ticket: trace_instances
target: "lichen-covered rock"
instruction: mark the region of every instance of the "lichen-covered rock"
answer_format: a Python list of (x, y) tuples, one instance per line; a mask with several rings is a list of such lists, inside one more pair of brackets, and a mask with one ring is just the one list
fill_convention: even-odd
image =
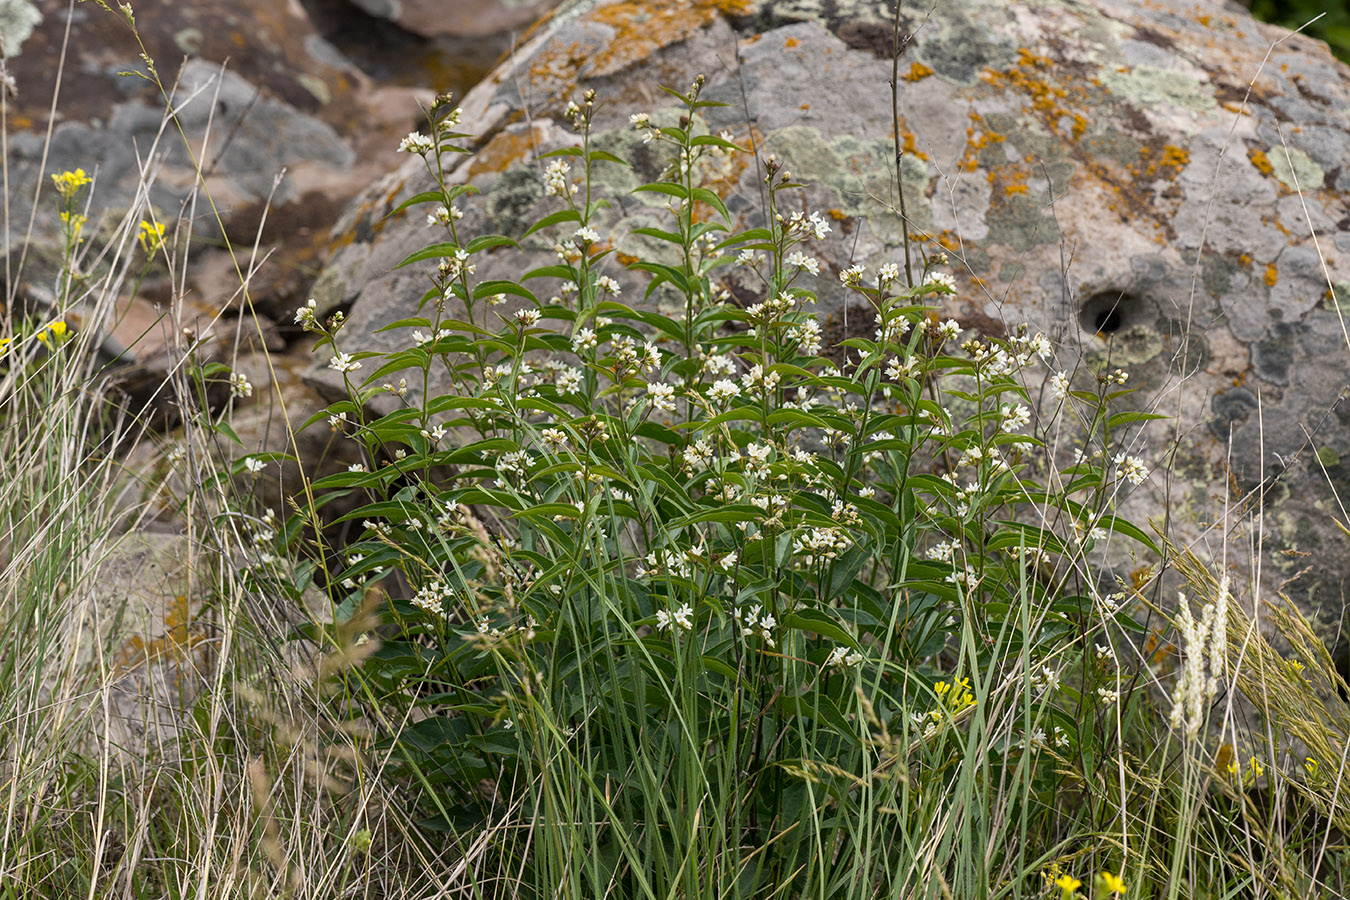
[[(94, 176), (86, 237), (104, 234), (128, 209), (168, 224), (170, 237), (185, 222), (208, 240), (193, 247), (193, 260), (210, 257), (222, 226), (234, 243), (249, 248), (261, 236), (261, 254), (271, 256), (265, 273), (254, 277), (252, 296), (258, 305), (287, 304), (307, 287), (291, 273), (313, 271), (324, 249), (323, 230), (309, 225), (326, 221), (379, 172), (395, 164), (393, 142), (417, 121), (418, 99), (428, 92), (376, 83), (327, 41), (299, 4), (255, 1), (180, 3), (149, 0), (134, 5), (139, 36), (169, 90), (192, 155), (174, 126), (165, 126), (165, 99), (144, 74), (140, 45), (120, 15), (87, 3), (74, 5), (68, 16), (63, 4), (45, 4), (43, 14), (17, 15), (30, 4), (11, 3), (0, 39), (15, 44), (5, 66), (13, 92), (8, 101), (7, 248), (51, 238), (59, 229), (49, 174), (79, 168)], [(197, 279), (194, 265), (185, 284), (200, 304), (227, 305), (240, 280)], [(198, 185), (197, 168), (212, 197), (189, 202)], [(65, 56), (53, 117), (56, 60)], [(34, 192), (43, 189), (29, 231)]]
[[(1350, 340), (1341, 319), (1350, 272), (1350, 71), (1317, 42), (1257, 23), (1242, 11), (1183, 0), (1057, 2), (1028, 6), (985, 0), (953, 0), (932, 8), (906, 4), (902, 26), (909, 38), (900, 65), (900, 136), (909, 231), (925, 249), (950, 254), (960, 290), (943, 311), (975, 329), (1028, 320), (1054, 336), (1059, 368), (1124, 366), (1142, 404), (1176, 419), (1146, 432), (1133, 448), (1157, 469), (1125, 504), (1135, 521), (1152, 520), (1215, 561), (1248, 559), (1225, 529), (1242, 503), (1259, 514), (1267, 589), (1297, 575), (1286, 587), (1335, 639), (1349, 567), (1335, 496), (1350, 497)], [(596, 143), (637, 163), (635, 172), (606, 167), (601, 188), (616, 201), (605, 226), (622, 258), (655, 249), (630, 233), (635, 226), (661, 224), (659, 202), (627, 193), (664, 165), (628, 126), (629, 112), (669, 118), (672, 101), (656, 86), (685, 87), (697, 72), (708, 76), (703, 96), (728, 105), (706, 110), (704, 126), (778, 156), (807, 187), (801, 209), (826, 212), (836, 227), (811, 249), (827, 264), (816, 284), (822, 310), (843, 319), (845, 297), (833, 275), (853, 261), (871, 266), (900, 259), (905, 229), (894, 209), (889, 3), (860, 0), (656, 0), (644, 3), (583, 0), (566, 4), (465, 100), (465, 122), (479, 131), (478, 151), (458, 164), (451, 179), (483, 190), (460, 227), (520, 236), (524, 224), (547, 211), (537, 153), (575, 140), (561, 113), (566, 100), (589, 87), (600, 93)], [(337, 249), (316, 290), (323, 304), (351, 307), (345, 350), (386, 350), (407, 343), (407, 335), (375, 329), (414, 312), (427, 284), (426, 273), (394, 264), (430, 238), (417, 211), (385, 217), (397, 203), (428, 184), (415, 159), (374, 185), (338, 224)], [(729, 207), (742, 226), (762, 223), (762, 160), (743, 156), (725, 173)], [(481, 256), (478, 277), (508, 277), (549, 259), (551, 239), (541, 234), (526, 241), (527, 256)], [(613, 264), (626, 295), (641, 297), (644, 279)], [(315, 367), (311, 379), (332, 390), (332, 374)]]
[(526, 28), (558, 4), (559, 0), (456, 0), (453, 4), (438, 0), (350, 0), (371, 15), (386, 19), (413, 33), (427, 37), (445, 36), (487, 38)]

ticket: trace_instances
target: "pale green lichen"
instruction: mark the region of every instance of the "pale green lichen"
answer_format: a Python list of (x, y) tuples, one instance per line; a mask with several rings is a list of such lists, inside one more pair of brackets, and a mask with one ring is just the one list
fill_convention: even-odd
[(1182, 73), (1141, 64), (1125, 72), (1120, 72), (1111, 68), (1104, 68), (1099, 75), (1100, 81), (1111, 93), (1132, 99), (1142, 105), (1169, 104), (1204, 113), (1216, 105), (1216, 101), (1211, 92), (1205, 89), (1197, 79)]
[(42, 19), (40, 11), (27, 0), (0, 0), (0, 54), (7, 58), (17, 56), (22, 44), (32, 33)]
[(1295, 147), (1272, 146), (1266, 153), (1273, 174), (1289, 190), (1316, 190), (1324, 185), (1324, 174), (1321, 168), (1309, 158), (1307, 154)]

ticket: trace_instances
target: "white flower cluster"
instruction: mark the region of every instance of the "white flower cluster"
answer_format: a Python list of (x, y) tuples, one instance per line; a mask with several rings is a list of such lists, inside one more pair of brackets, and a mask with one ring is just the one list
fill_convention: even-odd
[(693, 608), (686, 602), (673, 612), (663, 609), (657, 611), (656, 616), (658, 630), (669, 630), (673, 625), (684, 631), (691, 631), (692, 625)]
[(850, 543), (848, 537), (840, 527), (814, 527), (796, 536), (793, 543), (793, 552), (805, 566), (810, 566), (837, 558), (839, 554), (847, 550)]
[(1042, 665), (1039, 670), (1031, 671), (1029, 681), (1031, 688), (1041, 694), (1054, 691), (1059, 683), (1059, 673), (1047, 665)]
[(401, 140), (398, 151), (424, 155), (435, 149), (435, 143), (433, 139), (414, 130)]
[(769, 322), (779, 320), (791, 312), (797, 304), (796, 297), (784, 291), (774, 297), (752, 305), (746, 309), (747, 315), (753, 319)]
[(640, 575), (644, 574), (651, 577), (656, 577), (668, 574), (676, 577), (690, 578), (692, 574), (692, 552), (687, 550), (677, 550), (666, 548), (650, 551), (645, 558), (647, 568), (645, 572), (639, 571)]
[(858, 666), (864, 659), (863, 655), (857, 651), (846, 647), (836, 646), (832, 650), (825, 664), (827, 668), (842, 671)]
[(429, 227), (440, 226), (447, 226), (452, 222), (463, 218), (463, 213), (458, 207), (453, 204), (447, 206), (441, 203), (432, 213), (427, 216), (427, 224)]
[(736, 615), (742, 624), (742, 637), (751, 637), (756, 636), (762, 639), (768, 647), (772, 648), (776, 646), (773, 630), (777, 624), (775, 617), (771, 614), (764, 612), (760, 604), (756, 604), (750, 607), (742, 608)]
[(577, 194), (578, 186), (568, 182), (568, 176), (570, 169), (570, 165), (561, 159), (554, 159), (548, 165), (545, 172), (545, 192), (547, 196), (556, 196), (567, 197)]
[(794, 250), (788, 254), (785, 260), (786, 265), (792, 267), (808, 271), (811, 275), (815, 276), (819, 275), (819, 264), (816, 259), (798, 250)]
[(412, 599), (413, 605), (434, 616), (440, 617), (444, 616), (446, 604), (453, 599), (453, 591), (449, 585), (442, 580), (434, 580), (423, 586)]
[(252, 396), (253, 392), (253, 386), (243, 373), (236, 372), (232, 372), (229, 377), (229, 381), (231, 396), (235, 398), (247, 398)]
[(1116, 455), (1113, 461), (1120, 471), (1122, 477), (1134, 485), (1138, 485), (1148, 478), (1148, 470), (1143, 460), (1138, 457), (1128, 456), (1123, 452)]
[(647, 397), (653, 408), (660, 411), (671, 412), (676, 411), (675, 392), (673, 386), (658, 382), (651, 382), (646, 385)]
[(1203, 605), (1199, 621), (1194, 620), (1186, 596), (1180, 593), (1177, 623), (1186, 656), (1174, 693), (1170, 722), (1174, 729), (1182, 730), (1188, 740), (1195, 740), (1201, 728), (1205, 707), (1217, 694), (1219, 679), (1226, 669), (1228, 604), (1230, 599), (1228, 578), (1223, 576), (1215, 601)]
[(815, 356), (819, 354), (822, 344), (822, 332), (819, 321), (812, 315), (789, 330), (789, 338), (798, 343), (798, 353), (807, 356)]
[(831, 231), (831, 227), (821, 216), (819, 212), (813, 211), (806, 217), (798, 210), (792, 214), (788, 220), (787, 224), (789, 231), (795, 234), (808, 235), (818, 240), (822, 239)]
[(939, 293), (956, 294), (956, 285), (954, 277), (946, 273), (934, 271), (927, 274), (924, 279), (924, 284), (933, 285), (937, 285), (943, 289)]

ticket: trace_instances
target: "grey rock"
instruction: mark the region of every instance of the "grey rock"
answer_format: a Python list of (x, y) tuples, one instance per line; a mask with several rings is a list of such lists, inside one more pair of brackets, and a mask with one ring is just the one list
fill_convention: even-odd
[[(1234, 8), (1202, 11), (1180, 0), (1129, 0), (1014, 6), (994, 0), (955, 0), (928, 11), (907, 8), (902, 26), (914, 36), (901, 63), (901, 118), (909, 228), (927, 253), (947, 249), (961, 290), (941, 311), (974, 328), (995, 320), (1028, 321), (1056, 338), (1059, 368), (1122, 363), (1133, 370), (1137, 404), (1178, 415), (1178, 421), (1146, 428), (1138, 444), (1156, 462), (1174, 441), (1182, 457), (1171, 493), (1147, 483), (1124, 500), (1125, 513), (1140, 522), (1160, 515), (1166, 497), (1199, 497), (1197, 508), (1171, 509), (1172, 537), (1218, 559), (1222, 550), (1212, 531), (1231, 472), (1241, 490), (1262, 489), (1263, 547), (1269, 554), (1313, 552), (1314, 572), (1290, 588), (1310, 604), (1337, 603), (1350, 582), (1350, 556), (1331, 520), (1331, 486), (1314, 458), (1317, 447), (1350, 445), (1350, 423), (1337, 403), (1350, 379), (1350, 344), (1337, 324), (1327, 289), (1350, 280), (1349, 208), (1342, 187), (1350, 138), (1350, 71), (1316, 42), (1258, 23)], [(630, 112), (672, 115), (657, 83), (682, 88), (700, 71), (709, 78), (704, 95), (730, 105), (707, 110), (701, 125), (776, 155), (807, 185), (800, 207), (834, 214), (836, 230), (809, 249), (824, 263), (817, 283), (822, 317), (843, 311), (846, 300), (833, 275), (852, 261), (872, 266), (900, 260), (905, 229), (896, 215), (889, 87), (889, 4), (843, 0), (638, 4), (577, 0), (565, 4), (464, 100), (465, 122), (478, 134), (476, 154), (454, 164), (451, 180), (480, 188), (460, 228), (521, 234), (523, 224), (549, 211), (535, 154), (576, 141), (561, 115), (567, 99), (593, 87), (605, 104), (596, 121), (596, 144), (635, 161), (636, 171), (603, 172), (599, 189), (615, 204), (600, 224), (621, 254), (652, 250), (631, 229), (661, 222), (660, 206), (628, 192), (661, 165), (627, 127)], [(387, 215), (399, 201), (430, 184), (414, 159), (372, 186), (350, 207), (333, 233), (337, 247), (321, 280), (326, 304), (351, 306), (344, 349), (388, 351), (406, 345), (408, 336), (376, 329), (414, 312), (428, 283), (425, 271), (393, 268), (403, 255), (430, 240), (419, 214)], [(742, 227), (761, 221), (760, 160), (745, 160), (730, 182), (727, 202)], [(533, 237), (519, 256), (504, 251), (480, 256), (477, 278), (511, 277), (550, 260), (551, 238)], [(628, 298), (642, 296), (646, 279), (610, 263)], [(335, 397), (334, 375), (316, 364), (308, 378)], [(1269, 567), (1267, 591), (1291, 571)]]

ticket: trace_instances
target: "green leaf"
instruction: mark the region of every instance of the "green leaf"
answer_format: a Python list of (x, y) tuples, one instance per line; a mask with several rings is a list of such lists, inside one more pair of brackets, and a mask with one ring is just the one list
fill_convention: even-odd
[(581, 217), (577, 211), (569, 208), (551, 214), (541, 219), (529, 228), (521, 237), (527, 237), (545, 228), (565, 222), (581, 222)]
[(730, 214), (721, 198), (711, 191), (705, 188), (694, 188), (692, 192), (692, 196), (694, 200), (703, 202), (714, 208), (719, 214), (723, 220), (729, 223), (731, 220)]
[(681, 199), (688, 199), (689, 195), (688, 191), (681, 185), (667, 182), (655, 182), (642, 185), (634, 189), (634, 193), (641, 192), (655, 192), (677, 197)]
[(596, 160), (615, 163), (628, 167), (632, 167), (630, 163), (610, 153), (600, 150), (591, 150), (589, 155), (592, 160)]
[(412, 253), (393, 268), (401, 268), (417, 262), (433, 259), (451, 257), (463, 248), (453, 242), (439, 242)]
[(809, 609), (803, 609), (787, 614), (783, 619), (783, 627), (814, 633), (854, 649), (859, 649), (857, 642), (835, 619), (822, 611)]
[(502, 246), (520, 247), (516, 241), (506, 236), (497, 234), (478, 236), (470, 242), (466, 249), (469, 254), (474, 254), (484, 250)]
[(438, 189), (418, 193), (404, 201), (384, 216), (386, 219), (393, 216), (414, 205), (430, 202), (439, 202), (444, 203), (444, 193)]
[(492, 280), (479, 283), (474, 287), (473, 296), (475, 300), (481, 299), (499, 294), (510, 294), (527, 299), (537, 304), (537, 298), (532, 292), (515, 282), (504, 280)]

